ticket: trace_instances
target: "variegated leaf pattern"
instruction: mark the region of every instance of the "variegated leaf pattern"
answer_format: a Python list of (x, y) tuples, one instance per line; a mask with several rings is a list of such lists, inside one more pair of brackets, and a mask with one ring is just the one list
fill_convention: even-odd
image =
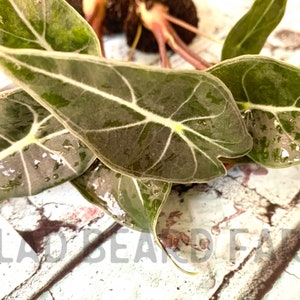
[[(39, 104), (22, 90), (14, 91), (1, 94), (1, 111), (0, 182), (0, 199), (11, 197), (34, 194), (40, 191), (80, 175), (89, 165), (92, 161), (93, 154), (86, 146), (71, 134), (48, 112)], [(50, 1), (34, 0), (0, 0), (0, 44), (12, 48), (27, 48), (49, 50), (69, 51), (79, 53), (100, 54), (100, 47), (96, 36), (86, 22), (63, 0)]]
[(219, 79), (205, 72), (165, 70), (126, 63), (110, 61), (91, 56), (34, 50), (16, 50), (0, 47), (0, 63), (5, 73), (42, 104), (76, 135), (82, 139), (95, 153), (99, 159), (112, 169), (130, 176), (174, 182), (203, 182), (227, 173), (219, 157), (228, 157), (232, 158), (244, 155), (251, 149), (252, 142), (231, 93)]
[(248, 129), (253, 138), (253, 148), (249, 154), (253, 160), (263, 165), (271, 167), (286, 167), (291, 165), (300, 163), (300, 69), (291, 65), (266, 57), (249, 55), (229, 60), (213, 67), (210, 72), (221, 79), (231, 90), (242, 113)]
[(72, 135), (46, 110), (42, 107), (27, 94), (25, 92), (17, 90), (0, 93), (0, 109), (1, 113), (0, 124), (0, 200), (11, 197), (24, 196), (35, 194), (43, 190), (78, 176), (84, 172), (94, 159), (92, 152), (79, 140)]
[(83, 175), (71, 181), (85, 198), (96, 205), (100, 207), (121, 224), (137, 230), (155, 232), (155, 228), (158, 216), (171, 188), (171, 184), (169, 183), (150, 180), (140, 180), (114, 172), (106, 167), (101, 162), (97, 161)]
[(100, 55), (100, 45), (95, 34), (83, 18), (64, 0), (0, 0), (0, 45), (6, 46), (12, 48), (20, 48), (43, 49), (49, 51), (58, 51), (84, 53), (88, 53), (96, 55)]

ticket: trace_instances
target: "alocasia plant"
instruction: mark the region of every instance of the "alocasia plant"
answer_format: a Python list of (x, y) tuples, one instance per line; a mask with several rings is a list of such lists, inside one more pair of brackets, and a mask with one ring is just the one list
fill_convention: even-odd
[[(123, 62), (111, 61), (101, 57), (99, 42), (89, 26), (68, 4), (61, 0), (0, 0), (0, 66), (3, 72), (18, 85), (18, 89), (1, 94), (0, 103), (1, 112), (0, 147), (0, 199), (33, 194), (67, 180), (71, 181), (88, 200), (101, 206), (121, 223), (142, 230), (155, 231), (156, 221), (173, 183), (205, 182), (227, 173), (223, 161), (234, 162), (236, 158), (247, 156), (265, 166), (282, 167), (299, 163), (299, 89), (297, 84), (300, 74), (300, 69), (269, 58), (257, 56), (242, 56), (224, 61), (204, 71), (167, 70)], [(246, 16), (240, 21), (229, 35), (223, 50), (223, 59), (247, 53), (259, 53), (266, 38), (280, 20), (284, 12), (286, 0), (261, 1), (257, 0)]]
[[(92, 56), (78, 55), (66, 53), (35, 50), (16, 50), (0, 47), (0, 62), (8, 74), (26, 91), (33, 96), (75, 134), (83, 140), (104, 163), (113, 169), (131, 176), (174, 182), (202, 182), (225, 174), (225, 169), (219, 159), (220, 156), (233, 158), (243, 155), (249, 151), (252, 145), (251, 139), (245, 128), (244, 123), (230, 92), (222, 82), (215, 77), (203, 72), (164, 70), (118, 62), (112, 62)], [(226, 126), (226, 133), (220, 130)]]
[[(51, 187), (78, 176), (87, 169), (94, 159), (94, 155), (81, 141), (76, 138), (46, 110), (22, 90), (16, 90), (2, 93), (0, 104), (1, 109), (0, 150), (0, 166), (1, 170), (0, 179), (0, 200), (12, 197), (35, 194), (47, 188)], [(98, 40), (94, 34), (81, 18), (63, 1), (43, 1), (39, 2), (29, 1), (4, 1), (0, 0), (0, 44), (9, 47), (27, 48), (32, 49), (57, 50), (98, 55), (100, 51)]]

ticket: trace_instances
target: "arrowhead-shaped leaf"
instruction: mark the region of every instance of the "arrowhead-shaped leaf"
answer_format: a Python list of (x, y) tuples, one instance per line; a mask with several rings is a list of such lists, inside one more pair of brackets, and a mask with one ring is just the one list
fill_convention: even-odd
[(228, 35), (223, 46), (222, 53), (222, 60), (231, 58), (245, 54), (258, 54), (261, 50), (269, 36), (281, 20), (284, 14), (287, 0), (256, 0), (249, 11), (245, 14), (231, 30)]
[(83, 173), (94, 157), (90, 150), (85, 147), (79, 140), (72, 135), (46, 110), (42, 107), (26, 93), (22, 91), (11, 91), (0, 94), (0, 109), (1, 113), (0, 124), (0, 200), (11, 197), (24, 196), (35, 194), (43, 190), (78, 176)]
[(239, 157), (251, 150), (252, 142), (231, 93), (219, 79), (205, 72), (165, 70), (119, 62), (113, 62), (91, 56), (35, 50), (16, 50), (0, 47), (0, 64), (7, 75), (15, 81), (43, 105), (74, 133), (78, 136), (94, 151), (101, 161), (113, 169), (131, 176), (176, 182), (202, 182), (223, 175), (226, 171), (219, 157)]
[(127, 226), (138, 230), (149, 231), (155, 234), (155, 227), (161, 208), (169, 193), (171, 187), (170, 183), (148, 180), (139, 180), (114, 172), (106, 167), (97, 160), (86, 173), (72, 181), (72, 182), (87, 200), (100, 207), (120, 223)]
[(243, 114), (248, 130), (253, 137), (254, 144), (252, 151), (248, 155), (257, 162), (266, 166), (273, 167), (286, 167), (293, 164), (299, 164), (300, 158), (300, 69), (282, 62), (269, 58), (249, 55), (226, 61), (210, 69), (210, 72), (221, 79), (229, 88), (232, 92)]

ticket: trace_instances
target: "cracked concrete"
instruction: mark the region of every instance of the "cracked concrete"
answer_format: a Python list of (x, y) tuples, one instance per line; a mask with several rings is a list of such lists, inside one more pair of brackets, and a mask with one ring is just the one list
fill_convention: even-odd
[[(15, 248), (18, 252), (13, 256), (9, 256), (11, 259), (10, 266), (1, 261), (0, 267), (5, 266), (15, 270), (12, 266), (16, 266), (19, 271), (18, 277), (24, 278), (20, 281), (16, 280), (15, 276), (8, 271), (5, 275), (6, 278), (12, 275), (11, 280), (16, 283), (11, 290), (0, 289), (0, 297), (3, 299), (32, 299), (52, 281), (58, 280), (60, 274), (68, 267), (72, 269), (78, 262), (80, 255), (87, 254), (90, 247), (97, 247), (97, 243), (102, 243), (107, 229), (114, 225), (114, 221), (103, 213), (100, 209), (85, 201), (77, 191), (69, 184), (64, 185), (44, 192), (36, 196), (14, 199), (9, 202), (2, 202), (0, 206), (0, 213), (12, 224), (19, 235), (18, 244)], [(88, 230), (92, 230), (95, 226), (94, 235), (89, 234)], [(25, 270), (28, 275), (24, 277), (22, 270)], [(2, 238), (1, 243), (7, 243), (7, 240)], [(30, 262), (30, 270), (25, 262)], [(65, 201), (69, 199), (72, 201)]]

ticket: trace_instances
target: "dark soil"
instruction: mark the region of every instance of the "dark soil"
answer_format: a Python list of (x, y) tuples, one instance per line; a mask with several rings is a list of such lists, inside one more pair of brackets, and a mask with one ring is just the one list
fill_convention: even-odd
[(83, 16), (84, 14), (83, 15), (82, 4), (82, 0), (66, 0), (66, 2), (68, 2), (79, 14)]
[[(169, 14), (190, 24), (197, 27), (199, 19), (198, 18), (196, 8), (192, 0), (182, 0), (178, 1), (170, 0), (145, 0), (147, 8), (151, 8), (154, 2), (158, 2), (164, 5), (169, 7)], [(135, 0), (130, 0), (130, 6), (128, 10), (128, 14), (124, 24), (124, 29), (128, 45), (132, 45), (135, 37), (140, 19), (136, 12), (136, 7)], [(137, 49), (147, 52), (158, 52), (158, 48), (157, 43), (154, 36), (151, 31), (143, 27), (142, 33), (139, 41), (137, 45)], [(186, 44), (188, 44), (192, 41), (195, 36), (195, 34), (187, 30), (176, 25), (173, 26), (177, 33)]]
[[(108, 0), (107, 2), (106, 17), (104, 21), (103, 32), (104, 34), (125, 32), (127, 43), (130, 47), (132, 45), (135, 38), (138, 26), (142, 22), (136, 12), (136, 4), (135, 0)], [(196, 27), (198, 26), (198, 20), (196, 8), (192, 0), (139, 0), (145, 2), (148, 9), (151, 8), (156, 1), (168, 7), (169, 7), (169, 14), (190, 24)], [(158, 47), (154, 36), (151, 31), (143, 27), (141, 36), (136, 48), (145, 52), (158, 52)], [(195, 34), (174, 24), (173, 26), (177, 33), (186, 44), (189, 44), (195, 36)], [(83, 16), (82, 7), (82, 0), (65, 0), (71, 5)]]
[(124, 23), (127, 17), (129, 6), (129, 4), (130, 0), (108, 0), (107, 2), (106, 17), (104, 21), (104, 32), (107, 33), (118, 33), (123, 32), (124, 28)]

